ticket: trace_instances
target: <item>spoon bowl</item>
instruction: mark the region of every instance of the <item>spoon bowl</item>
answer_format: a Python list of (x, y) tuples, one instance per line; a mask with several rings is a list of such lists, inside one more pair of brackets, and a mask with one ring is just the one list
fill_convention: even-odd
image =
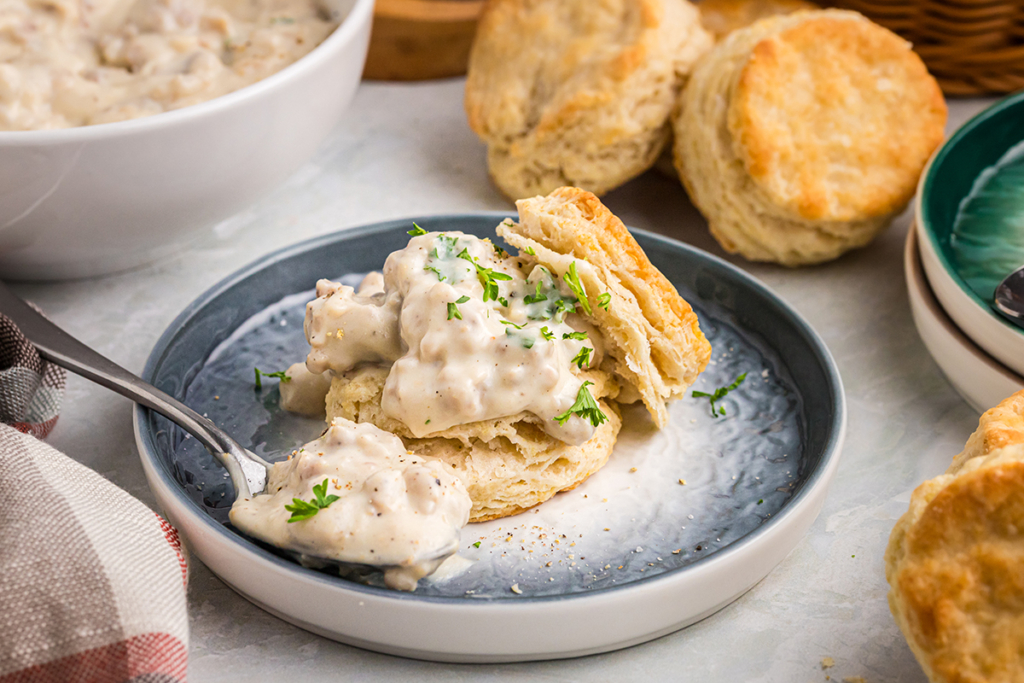
[(1024, 328), (1024, 267), (1023, 265), (1005, 278), (997, 287), (994, 294), (994, 308), (1005, 317), (1020, 327)]
[[(160, 414), (179, 425), (199, 441), (225, 468), (230, 476), (237, 498), (250, 498), (263, 492), (266, 488), (270, 463), (243, 447), (210, 420), (96, 352), (61, 329), (12, 292), (4, 283), (0, 281), (0, 312), (15, 323), (44, 359), (116, 392)], [(405, 571), (406, 567), (388, 564), (356, 563), (292, 552), (285, 548), (285, 553), (305, 566), (334, 567), (343, 575), (363, 575), (367, 568), (388, 572)], [(457, 538), (447, 540), (442, 548), (430, 550), (416, 561), (423, 563), (435, 562), (453, 554), (459, 544)]]

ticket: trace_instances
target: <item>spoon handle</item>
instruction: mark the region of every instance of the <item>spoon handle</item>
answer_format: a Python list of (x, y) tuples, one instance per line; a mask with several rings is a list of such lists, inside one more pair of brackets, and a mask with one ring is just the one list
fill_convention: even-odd
[(267, 463), (253, 454), (249, 453), (210, 420), (106, 358), (73, 337), (51, 322), (13, 293), (4, 283), (0, 281), (0, 311), (15, 323), (44, 359), (116, 392), (162, 415), (183, 428), (207, 448), (229, 472), (234, 483), (236, 496), (248, 497), (262, 491), (265, 485)]

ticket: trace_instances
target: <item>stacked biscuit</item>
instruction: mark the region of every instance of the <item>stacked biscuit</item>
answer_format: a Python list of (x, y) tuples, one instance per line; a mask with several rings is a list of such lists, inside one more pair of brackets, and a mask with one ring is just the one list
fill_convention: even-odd
[(679, 176), (723, 248), (751, 259), (793, 266), (827, 261), (874, 238), (908, 204), (927, 158), (942, 140), (947, 111), (939, 87), (906, 41), (852, 11), (806, 9), (803, 0), (709, 0), (704, 23), (722, 40), (715, 46), (695, 7), (683, 0), (622, 0), (583, 7), (564, 0), (490, 0), (471, 56), (465, 103), (471, 127), (487, 142), (490, 172), (499, 188), (513, 198), (532, 196), (569, 182), (602, 194), (649, 168), (674, 132), (674, 160)]
[(1024, 681), (1024, 390), (982, 415), (978, 428), (946, 473), (921, 485), (913, 493), (909, 509), (894, 527), (886, 554), (886, 576), (891, 587), (889, 597), (890, 609), (925, 673), (933, 683)]
[(611, 297), (606, 307), (592, 306), (589, 314), (576, 312), (602, 342), (599, 363), (579, 375), (594, 385), (589, 389), (609, 419), (580, 447), (560, 441), (541, 430), (538, 417), (526, 412), (493, 420), (458, 425), (424, 438), (416, 438), (405, 424), (386, 415), (380, 404), (390, 367), (363, 367), (334, 378), (327, 399), (327, 418), (342, 417), (358, 422), (367, 422), (401, 437), (410, 451), (441, 461), (463, 480), (473, 501), (470, 523), (515, 514), (547, 500), (559, 492), (572, 489), (605, 464), (613, 448), (621, 423), (617, 404), (642, 401), (657, 426), (664, 426), (668, 419), (666, 401), (681, 398), (710, 360), (710, 344), (699, 329), (697, 315), (649, 260), (622, 223), (593, 194), (567, 186), (548, 195), (518, 202), (520, 223), (505, 222), (497, 229), (501, 238), (521, 251), (518, 260), (543, 266), (560, 278), (573, 266), (587, 292), (607, 292)]

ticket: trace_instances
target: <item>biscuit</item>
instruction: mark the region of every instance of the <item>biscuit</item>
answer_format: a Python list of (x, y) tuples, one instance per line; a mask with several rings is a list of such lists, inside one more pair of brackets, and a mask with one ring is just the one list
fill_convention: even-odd
[(982, 416), (979, 427), (947, 472), (919, 486), (912, 495), (909, 509), (894, 527), (886, 553), (886, 576), (890, 585), (889, 604), (895, 619), (927, 676), (934, 682), (1024, 682), (1024, 554), (1024, 433), (1021, 429), (1024, 392), (1019, 392)]
[(658, 427), (663, 427), (668, 421), (666, 401), (681, 397), (710, 360), (711, 346), (700, 329), (697, 315), (660, 271), (653, 265), (622, 223), (591, 193), (573, 187), (563, 187), (546, 196), (517, 201), (520, 222), (498, 226), (498, 235), (523, 252), (528, 248), (534, 251), (537, 260), (559, 276), (563, 275), (575, 259), (579, 276), (591, 298), (606, 292), (611, 296), (607, 308), (593, 304), (590, 319), (601, 331), (607, 345), (607, 354), (616, 360), (615, 374), (624, 379), (626, 386), (636, 389)]
[(516, 514), (547, 500), (559, 492), (574, 488), (605, 464), (612, 451), (621, 423), (618, 411), (607, 401), (600, 399), (609, 386), (607, 379), (595, 371), (584, 373), (585, 378), (596, 382), (591, 390), (609, 420), (597, 428), (594, 436), (580, 447), (567, 444), (548, 435), (537, 425), (538, 419), (525, 413), (496, 420), (456, 426), (427, 438), (415, 438), (404, 424), (386, 416), (381, 407), (381, 397), (388, 372), (388, 368), (366, 367), (334, 378), (327, 399), (328, 418), (342, 417), (357, 422), (367, 422), (401, 437), (409, 450), (421, 456), (442, 461), (463, 481), (473, 502), (469, 520), (473, 523)]
[(805, 0), (702, 0), (698, 5), (703, 27), (713, 34), (716, 40), (720, 40), (733, 31), (747, 26), (758, 20), (772, 16), (788, 14), (798, 11), (820, 9), (817, 5)]
[[(464, 482), (472, 500), (471, 523), (519, 513), (581, 483), (606, 463), (622, 424), (616, 404), (642, 399), (656, 424), (663, 427), (668, 419), (666, 401), (681, 397), (709, 362), (711, 348), (691, 307), (652, 264), (625, 227), (593, 194), (566, 186), (548, 195), (518, 202), (520, 222), (507, 221), (498, 226), (498, 234), (521, 251), (519, 258), (528, 265), (541, 264), (561, 278), (573, 263), (586, 292), (591, 314), (582, 313), (576, 323), (600, 329), (600, 340), (594, 339), (598, 366), (581, 372), (580, 378), (593, 383), (589, 390), (609, 418), (586, 443), (576, 447), (549, 436), (540, 427), (540, 418), (526, 412), (497, 419), (460, 425), (417, 439), (405, 424), (386, 415), (380, 403), (389, 368), (361, 367), (333, 379), (327, 398), (327, 416), (371, 423), (402, 438), (408, 448), (421, 456), (443, 460)], [(606, 306), (599, 305), (599, 295), (609, 294)]]
[(712, 46), (712, 38), (701, 26), (697, 9), (686, 0), (617, 0), (595, 3), (585, 0), (490, 0), (483, 11), (470, 57), (465, 94), (465, 108), (470, 126), (488, 146), (488, 165), (493, 181), (512, 200), (547, 193), (563, 185), (576, 185), (601, 195), (648, 169), (666, 145), (670, 134), (669, 118), (684, 79), (699, 56)]
[(942, 140), (947, 110), (939, 87), (906, 41), (850, 10), (821, 10), (771, 17), (731, 33), (702, 60), (689, 79), (673, 121), (675, 165), (694, 203), (707, 218), (711, 232), (726, 250), (754, 260), (794, 266), (824, 262), (870, 242), (910, 201), (925, 162)]

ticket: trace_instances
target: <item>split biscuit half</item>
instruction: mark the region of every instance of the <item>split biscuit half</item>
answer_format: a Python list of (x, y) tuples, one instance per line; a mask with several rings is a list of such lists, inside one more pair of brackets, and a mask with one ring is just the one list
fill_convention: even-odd
[[(404, 424), (385, 415), (380, 403), (389, 368), (362, 367), (334, 378), (327, 399), (327, 416), (371, 423), (402, 438), (408, 449), (422, 456), (442, 460), (463, 480), (473, 501), (471, 523), (516, 514), (577, 486), (606, 463), (621, 427), (618, 404), (642, 400), (658, 427), (669, 420), (665, 402), (680, 397), (709, 362), (711, 348), (691, 307), (653, 265), (622, 224), (593, 194), (574, 188), (562, 188), (548, 196), (519, 201), (520, 223), (507, 222), (497, 227), (501, 237), (522, 251), (518, 257), (527, 266), (542, 265), (561, 278), (574, 262), (591, 311), (579, 313), (579, 322), (601, 334), (592, 336), (600, 361), (596, 367), (579, 373), (608, 419), (585, 444), (573, 447), (543, 432), (539, 418), (526, 412), (498, 419), (459, 425), (423, 438), (415, 438)], [(609, 294), (603, 307), (600, 294)]]
[(795, 266), (824, 262), (870, 242), (909, 203), (926, 160), (942, 141), (947, 109), (938, 85), (908, 42), (852, 11), (821, 10), (771, 17), (731, 33), (700, 61), (686, 85), (674, 122), (674, 157), (677, 170), (693, 201), (707, 219), (712, 234), (726, 250), (753, 260)]

